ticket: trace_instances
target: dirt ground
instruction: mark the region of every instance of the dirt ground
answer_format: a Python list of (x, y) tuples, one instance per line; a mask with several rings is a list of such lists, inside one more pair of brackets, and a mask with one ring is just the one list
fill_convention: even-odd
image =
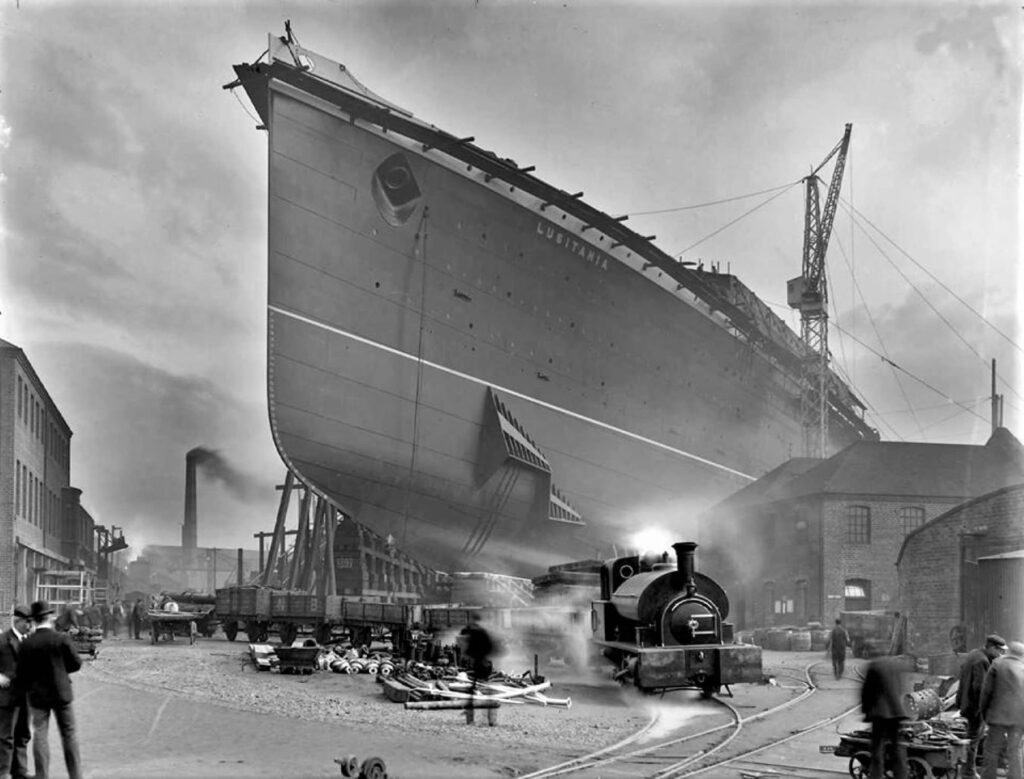
[[(341, 775), (332, 758), (354, 753), (360, 760), (374, 754), (384, 759), (390, 776), (515, 776), (621, 740), (646, 724), (651, 716), (651, 706), (631, 690), (621, 688), (603, 674), (582, 674), (567, 668), (544, 669), (553, 683), (549, 696), (572, 699), (571, 709), (525, 705), (502, 705), (496, 727), (488, 727), (481, 712), (473, 726), (466, 726), (463, 711), (409, 711), (385, 698), (373, 677), (322, 672), (303, 676), (256, 671), (249, 659), (248, 645), (217, 636), (190, 647), (185, 639), (152, 647), (149, 642), (109, 637), (79, 676), (78, 687), (102, 688), (75, 706), (79, 717), (99, 716), (117, 731), (144, 728), (156, 738), (166, 725), (166, 708), (158, 723), (146, 720), (150, 711), (126, 722), (111, 701), (127, 696), (136, 702), (153, 695), (186, 707), (223, 730), (241, 721), (223, 711), (228, 708), (248, 718), (264, 714), (282, 721), (272, 729), (292, 728), (311, 736), (323, 726), (335, 736), (319, 750), (315, 745), (300, 747), (308, 759), (320, 751), (327, 773), (296, 765), (293, 755), (272, 751), (255, 762), (264, 773), (253, 774), (253, 761), (246, 759), (246, 769), (237, 775), (318, 776)], [(218, 764), (190, 773), (159, 773), (179, 768), (153, 766), (154, 773), (124, 774), (122, 761), (102, 761), (90, 776), (233, 776), (231, 764)], [(247, 743), (262, 752), (261, 734), (268, 726), (260, 719), (251, 731), (227, 735), (227, 740)], [(520, 673), (526, 668), (498, 666), (502, 671)], [(211, 760), (228, 760), (224, 756), (210, 755)]]
[[(503, 704), (495, 727), (489, 727), (480, 712), (474, 725), (466, 725), (462, 710), (412, 711), (386, 700), (373, 677), (322, 672), (304, 676), (255, 671), (245, 642), (229, 642), (221, 634), (190, 647), (185, 639), (157, 645), (109, 637), (74, 680), (85, 776), (91, 779), (141, 779), (341, 776), (336, 760), (353, 753), (360, 761), (373, 755), (384, 759), (390, 779), (515, 777), (615, 743), (639, 731), (660, 711), (662, 729), (701, 717), (707, 705), (696, 692), (683, 691), (650, 698), (613, 683), (607, 670), (590, 674), (563, 667), (540, 668), (552, 682), (550, 697), (571, 697), (571, 709)], [(765, 706), (761, 698), (789, 694), (779, 687), (745, 684), (732, 701), (745, 711)], [(805, 654), (766, 660), (766, 670), (781, 672), (780, 683), (816, 657)], [(64, 777), (58, 737), (51, 732), (52, 776)], [(526, 670), (525, 662), (510, 659), (497, 665), (500, 670), (516, 674)], [(818, 748), (810, 742), (789, 760), (810, 758)]]

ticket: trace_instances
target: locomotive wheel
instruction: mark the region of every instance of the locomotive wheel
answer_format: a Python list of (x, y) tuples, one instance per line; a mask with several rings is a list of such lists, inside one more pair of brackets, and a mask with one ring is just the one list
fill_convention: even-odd
[(382, 759), (375, 757), (371, 757), (363, 762), (360, 770), (359, 779), (387, 779), (386, 767)]
[(911, 779), (934, 779), (934, 775), (929, 764), (921, 758), (911, 756), (908, 760), (908, 774)]
[(224, 633), (228, 640), (232, 642), (236, 640), (239, 628), (237, 621), (230, 621), (224, 624)]

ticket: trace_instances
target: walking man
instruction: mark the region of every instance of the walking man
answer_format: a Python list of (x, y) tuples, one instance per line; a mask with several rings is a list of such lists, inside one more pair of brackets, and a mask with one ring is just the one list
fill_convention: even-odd
[(830, 653), (835, 678), (840, 679), (844, 672), (847, 649), (850, 643), (850, 638), (848, 633), (842, 624), (840, 619), (837, 618), (828, 638), (828, 646)]
[(22, 642), (30, 631), (29, 608), (22, 606), (15, 606), (11, 627), (0, 635), (0, 778), (9, 775), (14, 779), (29, 779), (27, 746), (30, 740), (29, 711), (24, 689), (24, 677), (18, 673), (18, 661)]
[[(481, 618), (479, 614), (475, 612), (471, 614), (470, 622), (460, 633), (459, 639), (465, 656), (470, 659), (472, 680), (471, 695), (476, 696), (479, 680), (487, 680), (492, 670), (492, 665), (489, 658), (493, 650), (493, 642), (488, 632), (480, 623)], [(470, 708), (466, 708), (466, 722), (471, 724), (474, 720), (473, 702), (471, 699)], [(488, 723), (494, 724), (494, 715), (492, 710), (488, 710)]]
[(886, 775), (886, 769), (891, 767), (893, 779), (908, 779), (908, 765), (906, 747), (899, 740), (900, 723), (905, 717), (902, 704), (901, 670), (896, 660), (890, 657), (881, 657), (872, 660), (868, 665), (865, 673), (861, 696), (862, 709), (866, 720), (872, 723), (870, 743), (871, 759), (868, 779), (883, 779)]
[(966, 738), (970, 741), (965, 758), (965, 771), (962, 779), (980, 779), (976, 769), (978, 747), (984, 724), (981, 707), (981, 699), (983, 684), (991, 663), (1003, 653), (1006, 643), (1000, 635), (990, 634), (986, 639), (984, 646), (972, 651), (967, 655), (961, 668), (956, 703), (960, 715), (964, 717), (967, 725)]
[(984, 765), (982, 779), (996, 779), (1000, 758), (1004, 756), (1007, 762), (1007, 779), (1024, 779), (1021, 747), (1024, 734), (1024, 642), (1010, 641), (1006, 655), (993, 660), (984, 680), (980, 704), (983, 717), (988, 726), (984, 754)]
[(141, 629), (146, 613), (146, 608), (142, 598), (137, 598), (135, 603), (131, 610), (130, 636), (136, 640), (140, 638)]
[(72, 705), (73, 696), (70, 675), (81, 668), (81, 662), (67, 634), (54, 630), (53, 610), (47, 601), (37, 601), (31, 605), (30, 614), (35, 630), (23, 643), (19, 659), (19, 673), (24, 676), (31, 714), (35, 779), (48, 779), (49, 757), (48, 729), (51, 711), (55, 717), (61, 738), (66, 767), (70, 779), (82, 779), (74, 715)]

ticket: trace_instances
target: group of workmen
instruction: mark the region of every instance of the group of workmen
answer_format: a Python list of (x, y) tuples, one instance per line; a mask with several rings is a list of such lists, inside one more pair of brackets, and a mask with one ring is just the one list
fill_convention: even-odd
[[(70, 675), (82, 668), (79, 656), (67, 633), (57, 629), (53, 610), (47, 601), (37, 601), (29, 607), (15, 606), (10, 628), (0, 634), (0, 779), (5, 779), (9, 775), (15, 779), (46, 779), (49, 775), (49, 750), (48, 735), (51, 712), (57, 722), (69, 779), (81, 779), (82, 775), (72, 703), (73, 696)], [(35, 775), (29, 773), (28, 746), (31, 741)]]
[[(961, 779), (996, 779), (1000, 761), (1006, 761), (1008, 779), (1024, 779), (1024, 755), (1021, 750), (1024, 737), (1024, 643), (1017, 641), (1006, 642), (1000, 635), (989, 634), (983, 647), (968, 653), (961, 667), (956, 703), (960, 715), (966, 720), (968, 744)], [(870, 779), (881, 779), (885, 776), (886, 754), (890, 751), (892, 775), (895, 779), (906, 779), (908, 772), (906, 751), (899, 738), (900, 725), (906, 717), (903, 707), (900, 661), (892, 657), (881, 657), (870, 661), (865, 670), (861, 694), (863, 717), (872, 723)], [(835, 679), (843, 678), (846, 651), (850, 643), (849, 635), (838, 618), (828, 640)], [(977, 774), (978, 750), (984, 736), (983, 773)]]
[(1024, 734), (1024, 643), (1017, 641), (1006, 642), (1000, 635), (990, 634), (986, 639), (984, 646), (969, 653), (961, 667), (957, 700), (958, 711), (967, 721), (970, 744), (966, 761), (968, 771), (962, 774), (962, 779), (979, 779), (975, 768), (978, 746), (984, 734), (983, 770), (980, 779), (995, 779), (998, 765), (1001, 759), (1006, 759), (1008, 779), (1024, 779), (1024, 759), (1022, 755), (1022, 738)]

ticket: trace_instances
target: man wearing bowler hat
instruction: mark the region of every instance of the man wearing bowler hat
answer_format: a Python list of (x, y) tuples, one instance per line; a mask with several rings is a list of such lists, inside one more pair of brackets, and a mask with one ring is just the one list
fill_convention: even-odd
[(73, 699), (70, 675), (81, 668), (81, 662), (69, 636), (54, 629), (53, 609), (47, 601), (37, 601), (31, 605), (30, 614), (35, 630), (23, 643), (19, 659), (19, 673), (24, 680), (31, 714), (35, 779), (48, 779), (49, 757), (48, 728), (51, 711), (54, 715), (60, 734), (69, 779), (82, 779), (74, 716), (71, 704)]
[(24, 685), (24, 677), (19, 671), (19, 658), (22, 642), (30, 631), (30, 609), (24, 606), (15, 606), (11, 622), (11, 627), (0, 634), (0, 778), (9, 775), (15, 779), (25, 779), (29, 776), (27, 746), (30, 740), (29, 714)]

